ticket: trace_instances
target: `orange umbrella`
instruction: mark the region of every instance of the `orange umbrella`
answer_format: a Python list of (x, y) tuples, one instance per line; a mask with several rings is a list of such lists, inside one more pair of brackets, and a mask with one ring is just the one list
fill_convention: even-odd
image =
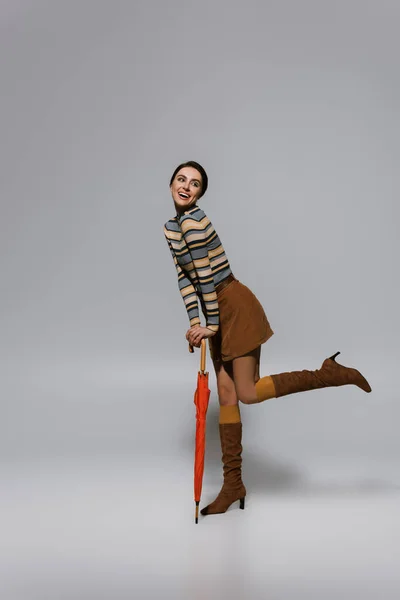
[[(194, 499), (196, 504), (195, 523), (198, 523), (199, 504), (201, 495), (204, 469), (205, 442), (206, 426), (206, 415), (208, 407), (210, 394), (210, 390), (208, 386), (208, 372), (205, 372), (206, 358), (206, 341), (203, 337), (201, 341), (201, 350), (200, 369), (197, 380), (197, 388), (194, 395), (194, 403), (196, 407), (196, 435), (195, 450), (194, 473)], [(193, 347), (189, 345), (190, 352), (193, 352)]]

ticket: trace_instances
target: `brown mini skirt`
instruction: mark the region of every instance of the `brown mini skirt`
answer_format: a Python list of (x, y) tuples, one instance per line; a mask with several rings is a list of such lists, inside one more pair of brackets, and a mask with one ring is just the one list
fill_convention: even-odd
[(261, 303), (250, 289), (234, 277), (233, 280), (220, 290), (216, 289), (219, 307), (219, 315), (220, 319), (218, 333), (208, 338), (210, 353), (212, 360), (225, 362), (244, 355), (266, 342), (274, 333), (269, 323)]

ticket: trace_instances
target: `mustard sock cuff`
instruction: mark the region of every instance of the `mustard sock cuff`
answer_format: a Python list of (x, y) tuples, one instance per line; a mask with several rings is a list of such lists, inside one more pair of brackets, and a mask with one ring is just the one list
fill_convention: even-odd
[(258, 402), (261, 402), (276, 397), (276, 393), (275, 386), (273, 380), (271, 376), (267, 376), (260, 379), (255, 385)]
[(238, 405), (230, 405), (228, 406), (220, 406), (220, 410), (219, 421), (220, 424), (232, 423), (236, 423), (241, 422), (241, 417), (239, 407)]

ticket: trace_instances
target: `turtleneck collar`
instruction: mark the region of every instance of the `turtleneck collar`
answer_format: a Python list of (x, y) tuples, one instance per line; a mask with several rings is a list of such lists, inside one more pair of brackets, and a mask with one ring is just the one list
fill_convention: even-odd
[(198, 208), (197, 204), (195, 204), (193, 205), (182, 213), (180, 213), (176, 212), (176, 217), (178, 220), (183, 216), (187, 214), (192, 214), (195, 210), (199, 209)]

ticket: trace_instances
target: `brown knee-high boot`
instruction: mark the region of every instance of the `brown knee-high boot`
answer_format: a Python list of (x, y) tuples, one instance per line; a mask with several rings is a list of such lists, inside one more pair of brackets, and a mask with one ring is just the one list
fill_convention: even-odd
[(233, 502), (240, 500), (240, 508), (244, 508), (246, 489), (242, 481), (241, 472), (242, 460), (241, 456), (242, 450), (241, 439), (242, 441), (242, 422), (234, 423), (219, 423), (219, 427), (222, 455), (224, 482), (221, 490), (216, 499), (210, 504), (200, 511), (203, 515), (222, 513), (226, 511)]
[[(279, 397), (294, 393), (327, 387), (348, 385), (352, 384), (357, 386), (367, 393), (371, 392), (371, 388), (368, 382), (358, 370), (341, 365), (335, 361), (336, 356), (341, 353), (339, 352), (324, 360), (320, 369), (313, 371), (306, 370), (289, 372), (271, 375), (267, 378), (260, 379), (256, 384), (256, 389), (258, 401), (261, 402), (272, 397)], [(271, 386), (265, 385), (272, 379), (274, 390), (274, 394), (271, 393)]]

